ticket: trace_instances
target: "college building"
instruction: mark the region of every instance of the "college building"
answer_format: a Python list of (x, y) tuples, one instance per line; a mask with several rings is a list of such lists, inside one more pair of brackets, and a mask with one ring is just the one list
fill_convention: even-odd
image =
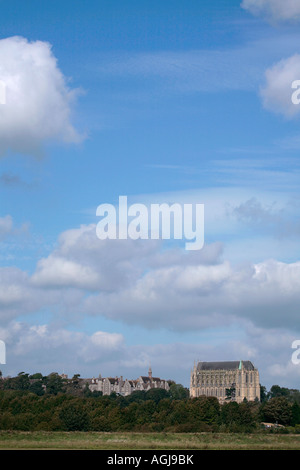
[(167, 380), (161, 379), (157, 377), (152, 377), (152, 370), (150, 366), (148, 373), (148, 376), (141, 376), (137, 379), (133, 380), (123, 379), (123, 377), (107, 377), (103, 378), (100, 374), (98, 378), (93, 378), (88, 380), (88, 386), (91, 391), (100, 391), (104, 395), (109, 395), (113, 392), (123, 396), (127, 396), (136, 391), (147, 391), (154, 388), (154, 389), (158, 388), (162, 389), (169, 390), (169, 384)]
[(209, 396), (217, 397), (220, 403), (233, 400), (239, 403), (245, 399), (248, 401), (260, 400), (260, 387), (259, 372), (254, 366), (251, 361), (229, 361), (225, 362), (201, 362), (195, 363), (191, 372), (190, 387), (190, 397)]

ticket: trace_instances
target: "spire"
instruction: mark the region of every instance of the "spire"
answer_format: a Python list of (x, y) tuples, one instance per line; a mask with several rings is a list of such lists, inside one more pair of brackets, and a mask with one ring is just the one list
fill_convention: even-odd
[(242, 368), (242, 361), (240, 360), (239, 366), (239, 370), (243, 369)]
[(148, 374), (149, 378), (152, 379), (152, 373), (151, 364), (149, 367)]

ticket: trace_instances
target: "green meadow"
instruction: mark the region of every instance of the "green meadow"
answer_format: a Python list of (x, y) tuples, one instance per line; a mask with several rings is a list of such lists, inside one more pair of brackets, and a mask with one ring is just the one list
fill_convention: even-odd
[(300, 434), (273, 434), (267, 433), (251, 434), (229, 433), (141, 433), (123, 432), (119, 433), (89, 432), (42, 432), (0, 431), (0, 450), (7, 450), (300, 450)]

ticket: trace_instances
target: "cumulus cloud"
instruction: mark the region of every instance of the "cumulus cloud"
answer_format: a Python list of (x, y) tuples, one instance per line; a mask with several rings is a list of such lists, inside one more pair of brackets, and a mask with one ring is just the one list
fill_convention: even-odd
[(29, 154), (39, 154), (45, 143), (52, 140), (73, 143), (79, 142), (82, 138), (75, 129), (71, 122), (72, 109), (79, 91), (70, 89), (67, 80), (59, 68), (50, 44), (42, 41), (31, 42), (22, 37), (12, 37), (0, 40), (0, 79), (5, 85), (5, 104), (1, 105), (0, 120), (0, 156), (10, 151)]
[(248, 319), (261, 326), (278, 328), (286, 326), (292, 327), (297, 323), (300, 282), (299, 284), (300, 263), (287, 264), (271, 260), (252, 266), (237, 268), (226, 262), (213, 266), (174, 266), (162, 269), (152, 270), (140, 278), (128, 288), (119, 290), (112, 293), (99, 293), (86, 299), (84, 308), (85, 312), (95, 315), (103, 315), (115, 320), (120, 320), (133, 324), (138, 324), (153, 329), (162, 327), (177, 331), (200, 329), (211, 327), (219, 327)]
[(5, 341), (10, 368), (17, 373), (21, 370), (28, 372), (34, 372), (41, 371), (48, 374), (53, 371), (61, 373), (66, 369), (75, 373), (82, 373), (89, 362), (94, 368), (94, 373), (98, 371), (97, 364), (109, 363), (124, 353), (125, 344), (123, 335), (118, 333), (112, 333), (104, 331), (97, 331), (92, 334), (67, 329), (56, 325), (42, 324), (29, 324), (25, 322), (13, 321), (0, 328), (0, 338)]
[(49, 308), (67, 322), (72, 322), (75, 318), (89, 316), (109, 319), (152, 329), (161, 328), (177, 331), (192, 331), (249, 320), (262, 327), (274, 327), (293, 326), (297, 320), (300, 297), (300, 262), (284, 263), (272, 259), (251, 265), (235, 266), (223, 258), (223, 254), (219, 244), (206, 245), (204, 249), (192, 254), (178, 248), (164, 251), (156, 241), (146, 240), (110, 240), (100, 241), (95, 235), (95, 224), (64, 232), (61, 236), (56, 249), (46, 258), (40, 260), (34, 273), (30, 275), (15, 269), (3, 268), (3, 281), (0, 301), (3, 305), (2, 315), (15, 317), (19, 308), (23, 313), (35, 311), (43, 306)]
[(300, 80), (300, 54), (296, 54), (291, 57), (284, 59), (273, 65), (273, 66), (266, 70), (265, 75), (265, 83), (261, 90), (261, 94), (263, 102), (265, 108), (273, 112), (281, 114), (288, 118), (294, 118), (300, 114), (300, 106), (293, 103), (292, 96), (295, 91), (292, 87), (294, 81)]
[(259, 16), (261, 15), (270, 19), (277, 22), (280, 21), (300, 21), (300, 5), (298, 0), (284, 0), (286, 1), (278, 0), (243, 0), (241, 7), (253, 14)]
[(16, 267), (2, 267), (0, 270), (0, 319), (2, 325), (14, 318), (20, 315), (27, 314), (38, 311), (46, 305), (51, 305), (51, 298), (38, 291), (30, 285), (30, 277), (27, 273)]
[(59, 287), (68, 287), (72, 286), (81, 289), (87, 289), (96, 288), (97, 284), (99, 285), (99, 275), (89, 266), (85, 265), (85, 266), (70, 260), (65, 259), (51, 254), (47, 259), (41, 259), (38, 263), (36, 272), (32, 278), (33, 282), (39, 285)]
[[(191, 253), (177, 247), (169, 250), (162, 249), (158, 241), (146, 240), (99, 240), (96, 235), (96, 226), (92, 224), (61, 233), (56, 249), (38, 262), (32, 275), (16, 268), (0, 268), (0, 308), (2, 325), (21, 316), (47, 312), (56, 324), (62, 326), (77, 324), (80, 319), (85, 321), (89, 318), (99, 322), (103, 319), (143, 328), (154, 331), (162, 328), (175, 332), (193, 332), (215, 327), (219, 328), (249, 322), (261, 328), (288, 328), (297, 330), (300, 298), (300, 262), (289, 263), (271, 259), (252, 264), (234, 265), (225, 259), (220, 244), (205, 245), (202, 251)], [(94, 346), (103, 341), (103, 336), (97, 334), (89, 340)], [(94, 357), (93, 351), (86, 350), (87, 357)]]
[[(49, 325), (34, 325), (20, 324), (16, 323), (18, 334), (14, 348), (14, 355), (19, 356), (25, 354), (29, 354), (37, 350), (43, 351), (46, 357), (50, 351), (55, 351), (55, 354), (62, 353), (67, 348), (70, 354), (74, 354), (81, 360), (85, 362), (99, 359), (112, 353), (113, 351), (122, 347), (124, 339), (121, 334), (98, 331), (90, 335), (80, 332), (70, 331), (66, 329), (49, 327)], [(10, 339), (7, 340), (9, 345)]]
[(196, 265), (200, 263), (204, 265), (214, 264), (222, 254), (222, 244), (216, 243), (208, 246), (192, 254), (187, 252), (185, 257), (180, 249), (162, 250), (159, 240), (112, 240), (98, 240), (96, 233), (96, 227), (93, 223), (74, 229), (67, 230), (60, 235), (56, 249), (47, 257), (39, 260), (31, 280), (34, 286), (50, 286), (54, 288), (81, 288), (90, 291), (114, 291), (129, 286), (143, 275), (146, 270), (153, 268), (174, 265)]

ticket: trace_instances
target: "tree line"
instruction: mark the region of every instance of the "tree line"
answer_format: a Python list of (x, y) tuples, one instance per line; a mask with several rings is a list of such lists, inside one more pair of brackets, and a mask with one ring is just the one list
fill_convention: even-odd
[(285, 427), (273, 427), (270, 432), (300, 432), (300, 390), (292, 390), (275, 385), (268, 391), (261, 386), (261, 401), (248, 402), (244, 400), (241, 404), (231, 400), (221, 405), (215, 397), (206, 397), (190, 398), (188, 390), (181, 385), (170, 381), (170, 390), (152, 389), (145, 391), (137, 391), (126, 397), (113, 393), (109, 396), (103, 396), (101, 392), (91, 391), (78, 374), (71, 379), (67, 380), (54, 373), (44, 376), (37, 374), (31, 375), (21, 372), (15, 377), (0, 380), (0, 430), (45, 431), (90, 431), (113, 432), (123, 431), (150, 432), (254, 432), (262, 430), (261, 423), (274, 423)]

